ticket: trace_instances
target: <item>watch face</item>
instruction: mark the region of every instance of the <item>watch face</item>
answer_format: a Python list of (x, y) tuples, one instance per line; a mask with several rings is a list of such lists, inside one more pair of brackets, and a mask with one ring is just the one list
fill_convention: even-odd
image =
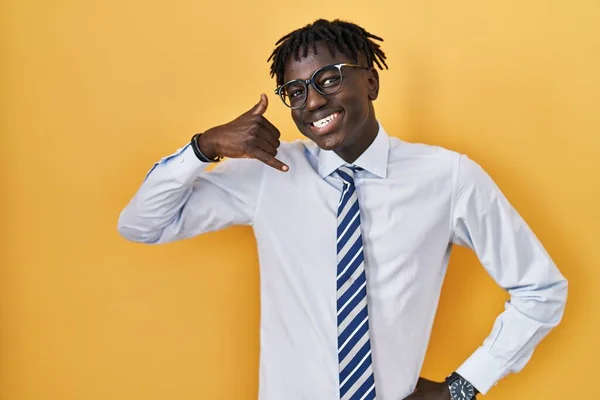
[(462, 379), (457, 379), (450, 387), (450, 393), (453, 400), (471, 400), (474, 396), (474, 389), (466, 380)]

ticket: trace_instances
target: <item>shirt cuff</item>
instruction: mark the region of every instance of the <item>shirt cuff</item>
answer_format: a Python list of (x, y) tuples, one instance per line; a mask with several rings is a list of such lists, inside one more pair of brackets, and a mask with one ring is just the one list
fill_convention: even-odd
[(455, 371), (469, 382), (481, 393), (485, 395), (490, 389), (498, 383), (498, 381), (506, 375), (506, 369), (493, 357), (484, 348), (480, 347)]
[(190, 144), (181, 149), (177, 154), (166, 161), (168, 169), (169, 169), (173, 177), (179, 182), (183, 184), (188, 184), (197, 178), (199, 174), (207, 169), (212, 163), (201, 162), (195, 154)]

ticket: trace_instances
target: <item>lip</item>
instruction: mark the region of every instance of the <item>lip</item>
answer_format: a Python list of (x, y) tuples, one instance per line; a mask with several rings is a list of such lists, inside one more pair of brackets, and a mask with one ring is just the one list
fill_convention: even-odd
[(311, 120), (307, 119), (304, 121), (306, 124), (312, 124), (312, 123), (320, 120), (330, 115), (337, 113), (340, 113), (344, 110), (330, 110), (326, 112), (320, 112), (319, 114), (315, 114), (309, 119)]
[[(339, 125), (344, 115), (344, 110), (338, 110), (340, 111), (335, 111), (321, 114), (323, 115), (312, 120), (314, 121), (306, 122), (306, 124), (313, 134), (318, 135), (322, 135), (330, 133), (334, 131)], [(326, 126), (321, 128), (315, 127), (312, 123), (328, 116), (336, 113), (338, 114), (336, 118)]]

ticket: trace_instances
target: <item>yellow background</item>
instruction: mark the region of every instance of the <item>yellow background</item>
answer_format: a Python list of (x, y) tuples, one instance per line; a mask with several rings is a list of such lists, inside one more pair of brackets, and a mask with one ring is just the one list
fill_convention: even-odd
[[(560, 1), (525, 0), (383, 1), (304, 1), (94, 0), (3, 0), (0, 6), (0, 123), (2, 158), (0, 316), (0, 399), (5, 400), (49, 400), (256, 399), (257, 385), (259, 285), (255, 245), (250, 229), (239, 227), (174, 244), (153, 247), (128, 243), (115, 232), (118, 215), (154, 161), (186, 143), (194, 132), (229, 121), (258, 101), (260, 92), (268, 92), (271, 103), (266, 115), (289, 140), (299, 137), (286, 110), (273, 95), (266, 60), (280, 36), (319, 17), (350, 19), (383, 38), (390, 69), (381, 73), (381, 95), (375, 107), (388, 132), (405, 140), (441, 145), (467, 154), (484, 166), (535, 231), (570, 282), (570, 295), (563, 323), (542, 343), (523, 372), (504, 379), (486, 399), (594, 399), (597, 393), (600, 325), (600, 258), (598, 248), (600, 217), (600, 3), (596, 0)], [(482, 343), (506, 298), (467, 250), (455, 249), (422, 375), (440, 381)]]

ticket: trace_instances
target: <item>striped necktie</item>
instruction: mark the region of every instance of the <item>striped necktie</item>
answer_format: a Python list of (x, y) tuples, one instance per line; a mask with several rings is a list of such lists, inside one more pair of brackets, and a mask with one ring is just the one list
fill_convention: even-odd
[(338, 334), (339, 385), (340, 400), (373, 400), (376, 396), (372, 363), (368, 316), (366, 278), (362, 239), (360, 225), (360, 213), (354, 178), (354, 173), (360, 168), (343, 166), (336, 171), (338, 176), (343, 180), (343, 192), (338, 206), (337, 251), (338, 266), (337, 271), (337, 312)]

